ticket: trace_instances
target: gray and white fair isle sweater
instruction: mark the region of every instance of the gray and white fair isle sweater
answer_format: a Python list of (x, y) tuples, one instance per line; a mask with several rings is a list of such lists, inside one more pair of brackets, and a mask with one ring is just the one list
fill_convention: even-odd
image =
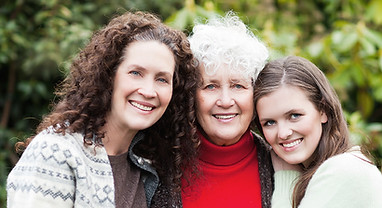
[[(20, 207), (26, 208), (31, 207), (47, 208), (56, 207), (64, 208), (65, 207), (100, 207), (104, 208), (115, 207), (114, 194), (114, 183), (112, 169), (105, 148), (92, 145), (86, 147), (83, 143), (83, 135), (78, 133), (66, 133), (65, 135), (44, 131), (37, 135), (28, 146), (20, 159), (8, 176), (7, 183), (7, 208)], [(132, 151), (133, 146), (144, 137), (142, 133), (138, 133), (131, 144), (129, 152), (129, 156), (133, 163), (146, 171), (142, 171), (147, 202), (149, 207), (153, 195), (158, 185), (159, 180), (155, 170), (153, 170), (148, 161), (133, 154)]]

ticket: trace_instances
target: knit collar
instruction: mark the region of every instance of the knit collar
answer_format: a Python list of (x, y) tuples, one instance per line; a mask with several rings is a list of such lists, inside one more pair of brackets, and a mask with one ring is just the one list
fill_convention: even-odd
[(200, 160), (204, 162), (212, 165), (221, 166), (226, 166), (233, 165), (239, 162), (243, 159), (252, 151), (255, 146), (253, 136), (249, 129), (243, 134), (243, 135), (238, 142), (232, 145), (226, 146), (222, 146), (216, 145), (212, 143), (202, 135), (202, 134), (199, 130), (198, 134), (201, 141), (200, 156)]

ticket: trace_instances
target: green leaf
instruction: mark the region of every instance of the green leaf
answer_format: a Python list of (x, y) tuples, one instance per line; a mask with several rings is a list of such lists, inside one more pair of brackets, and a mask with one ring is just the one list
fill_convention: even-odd
[(336, 49), (340, 52), (345, 52), (350, 51), (350, 49), (354, 47), (357, 42), (358, 38), (358, 36), (356, 32), (344, 33), (346, 32), (340, 31), (336, 31), (338, 32), (334, 32), (332, 36), (333, 43), (335, 44)]
[(382, 9), (382, 1), (378, 0), (371, 0), (366, 9), (366, 14), (365, 16), (367, 20), (370, 20), (376, 23), (377, 24), (382, 24), (382, 17), (381, 13)]
[(36, 83), (35, 89), (39, 96), (40, 95), (42, 97), (48, 97), (48, 92), (45, 84), (41, 82), (37, 82), (39, 83)]
[(372, 111), (374, 107), (374, 104), (373, 99), (370, 94), (364, 91), (365, 90), (360, 90), (359, 92), (358, 90), (357, 97), (358, 109), (360, 109), (364, 117), (368, 117)]
[(380, 85), (373, 87), (372, 92), (372, 98), (374, 103), (382, 103), (382, 86)]
[(25, 81), (21, 82), (20, 82), (17, 87), (17, 88), (21, 93), (22, 91), (23, 97), (24, 97), (31, 94), (32, 90), (33, 92), (32, 86), (29, 82)]
[(362, 72), (362, 67), (358, 64), (353, 64), (355, 65), (350, 68), (349, 69), (351, 73), (352, 77), (356, 82), (358, 86), (365, 86), (365, 82), (363, 73)]
[(14, 42), (21, 47), (26, 46), (28, 42), (25, 38), (25, 36), (21, 36), (21, 35), (14, 33), (16, 34), (12, 34), (11, 38), (13, 42)]
[(366, 53), (366, 55), (374, 55), (376, 53), (376, 49), (375, 47), (368, 39), (364, 38), (360, 38), (359, 40), (362, 46), (362, 47)]
[(186, 28), (188, 19), (189, 12), (188, 11), (186, 8), (184, 8), (179, 11), (171, 16), (166, 20), (166, 24), (167, 24), (172, 27), (182, 30)]
[(382, 36), (381, 32), (378, 32), (365, 27), (366, 28), (362, 31), (365, 38), (366, 38), (371, 42), (376, 45), (380, 48), (382, 48)]
[(308, 53), (309, 53), (311, 57), (316, 58), (323, 53), (324, 48), (323, 43), (316, 41), (318, 42), (314, 42), (307, 47)]

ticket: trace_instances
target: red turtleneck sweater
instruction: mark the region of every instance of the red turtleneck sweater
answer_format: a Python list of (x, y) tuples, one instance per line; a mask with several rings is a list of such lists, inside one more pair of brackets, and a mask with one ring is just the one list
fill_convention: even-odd
[(201, 145), (199, 162), (202, 173), (200, 177), (195, 181), (191, 181), (191, 185), (189, 187), (186, 181), (182, 179), (182, 200), (184, 208), (188, 208), (217, 207), (221, 208), (228, 207), (230, 208), (235, 207), (245, 208), (250, 207), (261, 207), (261, 191), (258, 167), (257, 152), (252, 134), (248, 130), (237, 143), (229, 146), (219, 146), (212, 143), (205, 138), (199, 133), (201, 140)]

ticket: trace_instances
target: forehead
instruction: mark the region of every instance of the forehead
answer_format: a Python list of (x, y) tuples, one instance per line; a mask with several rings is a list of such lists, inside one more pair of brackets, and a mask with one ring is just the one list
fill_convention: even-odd
[(229, 80), (232, 81), (236, 81), (251, 82), (251, 78), (243, 73), (239, 70), (237, 70), (233, 69), (228, 66), (229, 65), (223, 64), (216, 68), (212, 69), (211, 69), (207, 67), (203, 64), (201, 64), (199, 68), (202, 80), (203, 81), (225, 81)]
[(315, 109), (315, 105), (309, 99), (305, 91), (298, 87), (288, 85), (284, 85), (272, 92), (261, 97), (256, 104), (256, 108), (258, 109), (259, 113), (276, 114), (281, 112), (283, 113), (291, 110), (302, 109)]
[(148, 41), (135, 41), (129, 44), (126, 48), (124, 52), (123, 61), (124, 64), (138, 65), (143, 68), (148, 69), (156, 69), (162, 71), (167, 71), (173, 73), (175, 68), (175, 61), (173, 53), (168, 47), (168, 46), (158, 41), (154, 40), (150, 40)]

